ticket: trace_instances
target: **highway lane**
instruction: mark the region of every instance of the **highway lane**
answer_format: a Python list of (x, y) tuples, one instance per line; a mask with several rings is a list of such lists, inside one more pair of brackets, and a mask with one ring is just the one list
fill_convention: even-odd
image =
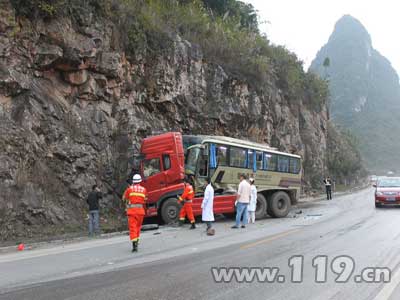
[[(369, 189), (329, 201), (304, 204), (293, 212), (291, 218), (262, 220), (246, 229), (233, 231), (229, 228), (230, 222), (217, 222), (217, 236), (210, 238), (204, 235), (203, 228), (192, 232), (185, 229), (163, 228), (157, 236), (147, 232), (143, 239), (143, 246), (139, 255), (132, 255), (127, 250), (126, 237), (95, 241), (62, 247), (27, 252), (26, 257), (15, 255), (0, 256), (0, 299), (232, 299), (400, 299), (398, 284), (400, 280), (398, 269), (400, 262), (400, 208), (387, 208), (376, 210), (373, 204), (373, 190)], [(280, 267), (280, 275), (285, 275), (285, 282), (279, 283), (256, 282), (246, 283), (215, 283), (211, 273), (211, 267)], [(354, 279), (365, 267), (385, 267), (391, 270), (391, 283), (356, 283)], [(348, 255), (355, 261), (355, 269), (347, 283), (335, 283), (336, 276), (331, 267), (331, 263), (338, 256), (336, 262)], [(304, 256), (302, 283), (291, 283), (291, 269), (287, 262), (292, 256)], [(316, 270), (312, 265), (313, 258), (326, 254), (328, 261), (326, 283), (315, 283)], [(301, 209), (302, 214), (294, 214)]]

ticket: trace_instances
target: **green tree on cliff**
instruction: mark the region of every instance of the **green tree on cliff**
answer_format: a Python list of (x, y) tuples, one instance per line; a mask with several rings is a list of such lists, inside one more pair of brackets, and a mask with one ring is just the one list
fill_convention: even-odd
[(328, 57), (327, 56), (324, 60), (323, 65), (325, 72), (325, 74), (324, 79), (327, 80), (329, 75), (328, 74), (328, 69), (330, 66), (330, 58)]

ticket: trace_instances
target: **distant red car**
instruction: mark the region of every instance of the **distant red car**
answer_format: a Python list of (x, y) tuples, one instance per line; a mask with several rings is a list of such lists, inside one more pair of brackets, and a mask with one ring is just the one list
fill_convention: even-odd
[(375, 193), (375, 207), (382, 207), (382, 205), (400, 205), (400, 177), (388, 177), (384, 178), (378, 179), (377, 183), (373, 185), (376, 187)]

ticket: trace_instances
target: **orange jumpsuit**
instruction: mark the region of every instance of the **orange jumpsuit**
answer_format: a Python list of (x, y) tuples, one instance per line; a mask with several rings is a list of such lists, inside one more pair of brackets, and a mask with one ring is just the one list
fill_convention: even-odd
[(123, 198), (127, 200), (126, 212), (128, 219), (128, 223), (130, 235), (130, 239), (132, 242), (139, 241), (141, 228), (145, 214), (145, 202), (147, 198), (147, 190), (139, 184), (135, 184), (128, 187), (125, 192)]
[(186, 216), (187, 216), (191, 223), (195, 223), (195, 219), (193, 214), (192, 205), (193, 200), (194, 196), (194, 190), (191, 184), (185, 183), (185, 186), (183, 194), (179, 197), (179, 202), (182, 203), (183, 201), (183, 205), (180, 211), (179, 217), (180, 221), (184, 221)]

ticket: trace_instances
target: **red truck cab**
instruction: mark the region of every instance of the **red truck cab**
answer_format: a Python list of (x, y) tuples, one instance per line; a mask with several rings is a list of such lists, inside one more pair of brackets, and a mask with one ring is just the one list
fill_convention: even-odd
[(156, 216), (161, 205), (167, 198), (174, 197), (183, 191), (184, 167), (184, 153), (181, 134), (176, 132), (172, 132), (150, 137), (144, 139), (141, 146), (141, 158), (140, 168), (143, 179), (142, 185), (148, 190), (147, 212), (147, 216)]
[[(185, 168), (184, 147), (181, 133), (177, 132), (172, 132), (146, 138), (142, 142), (138, 167), (143, 179), (142, 185), (147, 189), (148, 195), (146, 217), (159, 216), (163, 222), (170, 223), (178, 220), (179, 211), (181, 207), (177, 201), (178, 196), (182, 194), (184, 185), (183, 181), (185, 174)], [(214, 200), (214, 213), (230, 213), (234, 212), (235, 195), (215, 195)], [(197, 193), (193, 203), (193, 211), (196, 216), (201, 215), (201, 204), (203, 197), (202, 193)]]

